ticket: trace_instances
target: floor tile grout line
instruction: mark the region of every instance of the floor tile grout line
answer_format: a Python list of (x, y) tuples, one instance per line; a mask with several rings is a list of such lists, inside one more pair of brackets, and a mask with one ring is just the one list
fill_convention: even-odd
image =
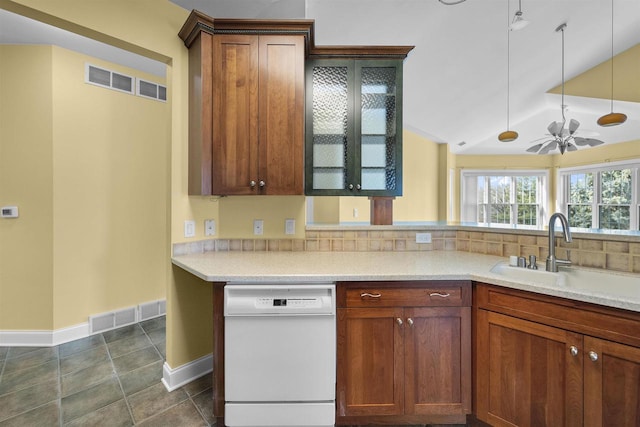
[(58, 385), (58, 396), (57, 400), (58, 414), (58, 418), (59, 426), (62, 427), (63, 425), (63, 418), (62, 395), (62, 371), (61, 366), (60, 349), (60, 345), (57, 345), (56, 348), (57, 351), (58, 369), (57, 381)]
[(123, 386), (120, 378), (120, 374), (118, 373), (113, 360), (109, 346), (103, 334), (101, 334), (103, 341), (104, 341), (108, 357), (119, 386), (123, 396), (123, 399), (127, 408), (130, 418), (134, 425), (136, 424), (136, 420), (135, 420), (131, 406)]

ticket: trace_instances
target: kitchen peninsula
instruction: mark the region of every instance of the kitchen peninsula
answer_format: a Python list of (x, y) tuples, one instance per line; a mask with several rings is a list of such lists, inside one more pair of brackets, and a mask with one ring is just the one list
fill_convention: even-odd
[[(488, 387), (486, 363), (501, 363), (481, 339), (471, 349), (471, 330), (488, 335), (488, 324), (496, 325), (495, 315), (504, 321), (504, 312), (526, 319), (532, 317), (543, 328), (559, 325), (579, 332), (607, 338), (613, 334), (617, 341), (627, 343), (636, 363), (640, 364), (640, 340), (632, 336), (640, 323), (640, 291), (635, 297), (617, 296), (613, 292), (571, 288), (537, 282), (529, 277), (519, 279), (507, 278), (491, 271), (496, 264), (506, 262), (505, 257), (459, 251), (436, 250), (423, 252), (414, 251), (400, 252), (243, 252), (221, 251), (173, 255), (173, 264), (213, 284), (214, 326), (214, 360), (223, 360), (223, 334), (222, 295), (225, 282), (288, 283), (338, 282), (338, 337), (349, 314), (359, 314), (356, 310), (374, 310), (351, 305), (349, 301), (360, 303), (357, 298), (349, 299), (348, 292), (396, 290), (395, 313), (405, 313), (403, 319), (417, 320), (416, 314), (425, 310), (442, 309), (431, 302), (421, 303), (406, 301), (415, 289), (428, 289), (431, 294), (439, 294), (438, 287), (452, 289), (457, 302), (443, 308), (460, 312), (459, 361), (452, 373), (459, 376), (460, 391), (452, 394), (459, 398), (458, 406), (450, 404), (451, 413), (433, 413), (433, 406), (412, 404), (416, 401), (405, 378), (400, 408), (396, 405), (391, 415), (361, 412), (358, 406), (340, 394), (341, 387), (346, 387), (340, 375), (350, 371), (342, 366), (349, 362), (341, 359), (340, 337), (338, 348), (338, 384), (336, 424), (353, 424), (360, 420), (370, 423), (382, 423), (396, 420), (401, 423), (416, 422), (460, 423), (472, 412), (484, 421), (508, 417), (497, 411), (487, 402), (474, 396), (474, 408), (464, 397), (465, 392), (471, 393), (471, 379), (482, 387)], [(220, 418), (224, 405), (224, 384), (223, 367), (214, 362), (214, 413)], [(483, 323), (469, 323), (469, 329), (464, 330), (465, 310), (473, 311), (475, 320), (480, 312)], [(526, 306), (540, 307), (550, 314), (547, 319), (540, 318), (539, 313), (526, 313)], [(472, 290), (477, 293), (483, 306), (471, 305)], [(580, 337), (580, 344), (566, 343), (567, 348), (579, 348), (580, 355), (585, 345)], [(563, 315), (582, 313), (577, 321), (572, 323)], [(505, 298), (521, 309), (499, 306)], [(396, 316), (388, 320), (391, 328), (397, 327)], [(622, 331), (599, 331), (621, 325)], [(482, 360), (472, 377), (471, 363), (475, 364)], [(407, 351), (410, 342), (405, 335), (403, 348)], [(592, 406), (580, 401), (580, 411)], [(492, 390), (485, 390), (487, 396), (491, 394)], [(465, 354), (465, 346), (471, 350)]]

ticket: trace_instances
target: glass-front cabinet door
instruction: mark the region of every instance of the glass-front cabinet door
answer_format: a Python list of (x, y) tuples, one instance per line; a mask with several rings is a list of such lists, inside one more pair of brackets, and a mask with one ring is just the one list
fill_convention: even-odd
[(307, 70), (306, 175), (306, 195), (335, 195), (394, 196), (402, 194), (401, 117), (401, 91), (402, 61), (358, 60), (318, 60), (309, 62)]

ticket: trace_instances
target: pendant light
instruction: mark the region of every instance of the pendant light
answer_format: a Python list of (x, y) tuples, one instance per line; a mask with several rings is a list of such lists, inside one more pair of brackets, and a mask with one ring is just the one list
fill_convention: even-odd
[[(498, 136), (498, 140), (502, 142), (512, 142), (518, 138), (518, 133), (514, 131), (509, 129), (509, 121), (510, 99), (510, 28), (506, 31), (507, 33), (507, 130), (502, 132)], [(509, 16), (509, 1), (507, 0), (507, 16)]]
[(607, 127), (619, 125), (623, 123), (627, 120), (627, 116), (622, 113), (613, 113), (613, 87), (614, 83), (613, 66), (614, 39), (613, 35), (614, 25), (613, 27), (614, 11), (614, 0), (611, 0), (611, 112), (602, 116), (597, 120), (597, 124), (604, 127)]
[(521, 4), (521, 0), (519, 0), (519, 6), (509, 27), (510, 29), (515, 31), (520, 30), (526, 27), (529, 23), (529, 21), (523, 18), (523, 14)]

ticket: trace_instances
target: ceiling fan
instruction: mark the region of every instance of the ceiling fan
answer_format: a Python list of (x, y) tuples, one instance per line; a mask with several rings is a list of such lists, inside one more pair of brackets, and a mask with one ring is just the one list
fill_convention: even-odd
[(575, 134), (580, 124), (577, 120), (571, 119), (565, 129), (566, 120), (564, 116), (564, 105), (563, 108), (563, 122), (555, 121), (550, 124), (547, 129), (551, 138), (546, 141), (537, 144), (530, 147), (526, 151), (532, 153), (537, 153), (543, 155), (548, 153), (558, 148), (562, 155), (566, 151), (576, 151), (578, 146), (588, 146), (592, 147), (603, 144), (603, 141), (593, 138), (588, 138), (576, 136)]
[(574, 136), (580, 124), (575, 118), (570, 120), (567, 127), (565, 127), (567, 121), (565, 117), (564, 90), (564, 30), (568, 24), (564, 23), (556, 28), (555, 32), (562, 31), (562, 99), (561, 103), (562, 121), (553, 121), (547, 128), (549, 134), (552, 138), (544, 142), (532, 146), (525, 151), (544, 155), (558, 148), (562, 155), (567, 151), (576, 151), (578, 146), (596, 146), (605, 143), (597, 139)]

